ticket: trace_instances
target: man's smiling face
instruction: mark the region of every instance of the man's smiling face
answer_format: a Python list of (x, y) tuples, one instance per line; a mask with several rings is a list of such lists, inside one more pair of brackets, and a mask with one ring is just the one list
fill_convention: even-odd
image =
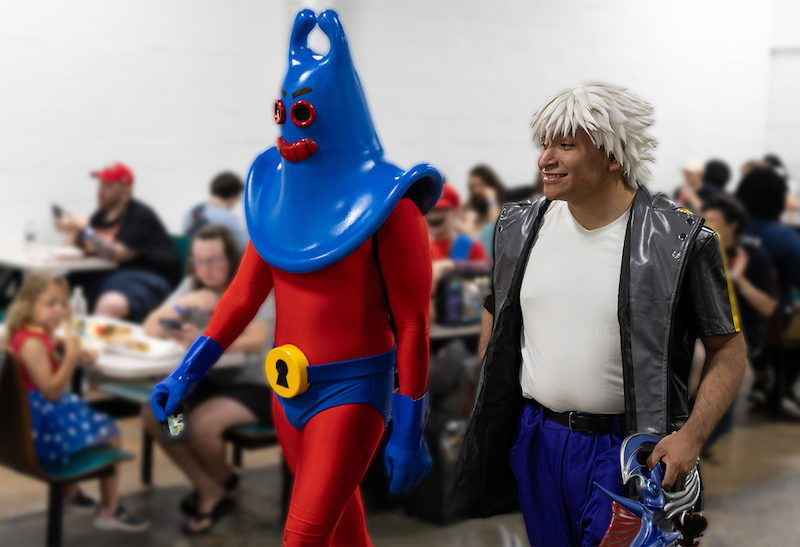
[(554, 137), (548, 142), (543, 142), (538, 164), (543, 178), (545, 196), (550, 200), (562, 200), (569, 201), (573, 199), (584, 200), (588, 199), (612, 179), (619, 176), (620, 163), (608, 157), (603, 149), (596, 148), (585, 131), (579, 129), (574, 136)]

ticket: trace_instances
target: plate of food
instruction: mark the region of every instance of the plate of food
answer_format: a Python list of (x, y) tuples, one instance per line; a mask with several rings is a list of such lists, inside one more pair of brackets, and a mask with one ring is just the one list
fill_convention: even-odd
[(144, 335), (139, 328), (117, 322), (92, 319), (86, 323), (86, 335), (88, 339), (97, 341), (103, 350), (109, 353), (148, 358), (179, 357), (187, 350), (173, 341), (151, 338)]
[(183, 347), (176, 343), (168, 340), (163, 340), (146, 337), (136, 337), (132, 336), (128, 340), (106, 343), (105, 350), (110, 353), (150, 358), (160, 358), (174, 356), (179, 357), (186, 351)]

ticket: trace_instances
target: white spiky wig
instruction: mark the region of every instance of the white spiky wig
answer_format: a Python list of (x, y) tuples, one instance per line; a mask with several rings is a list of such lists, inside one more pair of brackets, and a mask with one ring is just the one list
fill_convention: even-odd
[(646, 163), (654, 161), (653, 153), (657, 142), (646, 130), (653, 122), (653, 107), (647, 102), (624, 88), (597, 82), (587, 82), (558, 92), (548, 98), (535, 114), (531, 125), (536, 143), (547, 142), (554, 137), (570, 135), (574, 137), (578, 129), (585, 130), (596, 148), (602, 148), (620, 162), (626, 182), (634, 188), (649, 181), (651, 175)]

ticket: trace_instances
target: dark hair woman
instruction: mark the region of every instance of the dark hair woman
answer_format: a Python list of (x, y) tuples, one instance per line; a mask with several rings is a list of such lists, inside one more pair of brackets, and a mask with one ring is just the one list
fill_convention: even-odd
[(465, 214), (461, 229), (469, 235), (478, 238), (490, 257), (492, 256), (492, 237), (494, 224), (499, 216), (505, 195), (505, 187), (501, 180), (494, 170), (488, 166), (482, 164), (473, 167), (468, 176), (468, 186), (470, 195), (466, 212), (471, 211), (469, 204), (476, 204), (475, 211), (486, 211), (479, 218), (476, 213), (472, 219)]
[[(239, 354), (241, 366), (212, 371), (197, 387), (185, 404), (189, 410), (188, 421), (191, 437), (187, 443), (162, 445), (165, 451), (186, 475), (196, 489), (181, 502), (181, 510), (192, 518), (182, 527), (186, 534), (206, 533), (217, 520), (235, 508), (234, 502), (226, 496), (237, 486), (238, 477), (228, 465), (225, 459), (223, 432), (231, 426), (249, 423), (272, 424), (271, 409), (271, 391), (266, 384), (263, 365), (274, 317), (274, 299), (272, 295), (237, 340), (228, 349), (226, 354)], [(236, 274), (241, 259), (231, 230), (219, 225), (209, 224), (200, 228), (193, 237), (185, 279), (168, 299), (145, 320), (144, 329), (147, 335), (162, 338), (169, 338), (186, 347), (190, 346), (203, 331), (221, 296)], [(160, 427), (148, 405), (144, 405), (142, 416), (146, 429), (155, 439), (160, 440)]]

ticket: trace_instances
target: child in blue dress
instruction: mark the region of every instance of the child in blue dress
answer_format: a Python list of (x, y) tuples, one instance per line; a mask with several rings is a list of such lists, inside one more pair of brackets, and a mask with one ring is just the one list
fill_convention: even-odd
[[(37, 457), (43, 467), (64, 462), (81, 450), (99, 445), (120, 446), (120, 438), (116, 424), (112, 418), (96, 411), (75, 394), (65, 392), (79, 361), (90, 363), (96, 359), (96, 353), (81, 349), (80, 338), (67, 326), (65, 339), (56, 339), (54, 332), (59, 326), (66, 325), (70, 317), (68, 284), (64, 278), (49, 273), (37, 272), (31, 274), (23, 284), (9, 310), (7, 324), (7, 333), (10, 350), (19, 363), (27, 390), (33, 427), (32, 433)], [(95, 510), (94, 526), (100, 529), (131, 531), (145, 530), (150, 522), (124, 508), (119, 502), (118, 489), (118, 471), (112, 476), (101, 478), (101, 501)], [(67, 501), (79, 506), (94, 504), (74, 486), (68, 490)]]

